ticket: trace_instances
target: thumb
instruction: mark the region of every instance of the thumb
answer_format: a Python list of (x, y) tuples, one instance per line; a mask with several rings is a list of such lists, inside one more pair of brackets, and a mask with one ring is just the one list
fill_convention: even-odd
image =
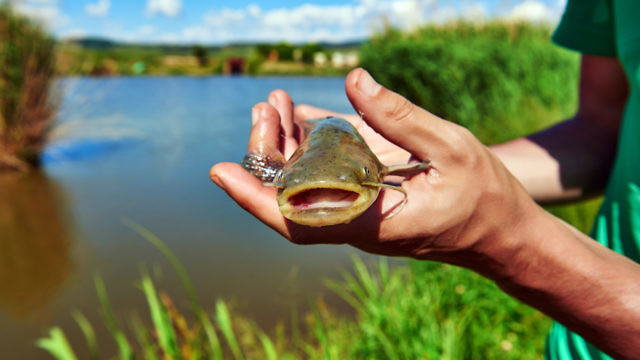
[(435, 152), (446, 151), (452, 147), (451, 139), (460, 138), (454, 134), (459, 131), (460, 127), (442, 119), (415, 105), (400, 95), (383, 87), (374, 80), (368, 72), (361, 68), (357, 68), (349, 73), (346, 80), (345, 87), (348, 98), (356, 110), (370, 126), (390, 141), (403, 148), (423, 160), (428, 160), (435, 156)]

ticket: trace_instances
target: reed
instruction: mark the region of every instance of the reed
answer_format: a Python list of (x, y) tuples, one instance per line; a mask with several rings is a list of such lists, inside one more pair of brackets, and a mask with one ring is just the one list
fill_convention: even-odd
[(16, 14), (8, 3), (0, 4), (0, 169), (26, 170), (39, 163), (39, 157), (56, 108), (50, 94), (54, 73), (54, 40), (36, 24), (23, 16)]

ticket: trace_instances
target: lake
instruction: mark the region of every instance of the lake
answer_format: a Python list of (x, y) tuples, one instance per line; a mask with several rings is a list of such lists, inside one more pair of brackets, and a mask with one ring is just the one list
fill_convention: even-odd
[(340, 78), (274, 77), (208, 77), (204, 78), (160, 77), (156, 78), (66, 78), (59, 81), (60, 110), (45, 152), (43, 171), (24, 175), (11, 174), (0, 177), (0, 344), (4, 358), (47, 359), (48, 355), (33, 344), (51, 325), (60, 325), (81, 355), (87, 346), (71, 315), (75, 309), (84, 313), (93, 324), (99, 336), (102, 350), (115, 348), (100, 316), (93, 280), (97, 273), (104, 279), (113, 307), (122, 324), (134, 313), (148, 316), (144, 297), (137, 285), (142, 273), (152, 274), (158, 287), (167, 291), (182, 309), (188, 312), (186, 296), (176, 275), (159, 251), (124, 224), (123, 219), (129, 219), (149, 229), (165, 242), (183, 263), (192, 279), (205, 309), (212, 310), (217, 298), (227, 300), (237, 312), (251, 318), (267, 331), (279, 321), (288, 322), (293, 305), (304, 307), (319, 294), (339, 306), (340, 301), (323, 286), (323, 279), (340, 277), (341, 271), (351, 269), (351, 255), (357, 251), (345, 246), (297, 246), (288, 242), (243, 211), (209, 180), (208, 171), (215, 162), (240, 161), (245, 151), (250, 127), (250, 110), (255, 103), (265, 100), (272, 89), (281, 88), (292, 94), (294, 101), (350, 113), (354, 112), (344, 94), (344, 80)]

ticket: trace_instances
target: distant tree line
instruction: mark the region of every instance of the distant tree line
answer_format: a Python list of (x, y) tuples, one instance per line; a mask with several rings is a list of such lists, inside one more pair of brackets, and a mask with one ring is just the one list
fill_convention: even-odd
[(255, 48), (259, 56), (264, 59), (268, 58), (275, 52), (279, 61), (301, 61), (308, 64), (313, 63), (315, 54), (321, 52), (326, 52), (326, 48), (318, 43), (310, 43), (297, 46), (287, 42), (282, 42), (274, 44), (262, 43), (256, 45)]

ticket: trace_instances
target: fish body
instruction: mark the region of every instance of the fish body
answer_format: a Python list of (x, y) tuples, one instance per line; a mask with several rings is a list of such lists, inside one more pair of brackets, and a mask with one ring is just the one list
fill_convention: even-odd
[(315, 123), (314, 127), (280, 171), (271, 169), (265, 170), (255, 165), (265, 161), (259, 160), (274, 156), (257, 155), (248, 155), (243, 162), (243, 166), (256, 175), (274, 174), (273, 184), (278, 187), (277, 199), (280, 211), (285, 218), (297, 223), (310, 226), (324, 226), (348, 223), (368, 209), (378, 197), (381, 187), (392, 187), (404, 193), (403, 188), (383, 184), (384, 177), (395, 171), (411, 169), (415, 172), (424, 171), (429, 165), (425, 163), (414, 163), (392, 167), (384, 166), (367, 145), (362, 137), (350, 123), (343, 119), (335, 117), (319, 120), (314, 120), (308, 123)]

